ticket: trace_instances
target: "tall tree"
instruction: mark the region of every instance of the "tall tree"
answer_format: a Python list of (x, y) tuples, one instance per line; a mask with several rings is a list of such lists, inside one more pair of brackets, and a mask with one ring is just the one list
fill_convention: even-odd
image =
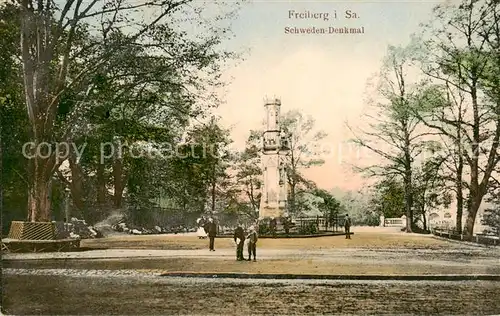
[[(437, 7), (435, 11), (435, 20), (426, 27), (428, 31), (424, 36), (425, 57), (422, 67), (424, 73), (436, 83), (445, 86), (447, 98), (426, 98), (425, 102), (430, 103), (433, 111), (428, 111), (423, 120), (426, 124), (446, 136), (455, 147), (458, 159), (465, 158), (465, 162), (469, 168), (467, 186), (469, 197), (467, 201), (467, 217), (464, 229), (466, 235), (472, 236), (477, 213), (484, 197), (487, 193), (491, 176), (500, 159), (497, 152), (500, 135), (500, 60), (498, 53), (500, 46), (500, 8), (497, 1), (464, 1), (457, 3), (449, 3)], [(461, 194), (462, 183), (461, 164), (458, 160), (456, 179), (457, 194)], [(461, 230), (461, 216), (457, 215), (457, 229)]]
[(355, 137), (353, 142), (370, 150), (387, 163), (382, 165), (378, 164), (366, 167), (356, 167), (355, 169), (368, 175), (385, 178), (395, 176), (400, 178), (404, 185), (404, 206), (407, 219), (406, 231), (411, 233), (414, 222), (413, 210), (414, 202), (414, 165), (415, 157), (420, 156), (427, 147), (436, 145), (435, 143), (425, 139), (429, 132), (420, 128), (419, 120), (414, 116), (411, 109), (414, 96), (417, 92), (415, 82), (411, 82), (408, 77), (412, 66), (410, 53), (413, 47), (402, 48), (390, 46), (379, 76), (379, 83), (377, 87), (378, 94), (385, 100), (381, 103), (376, 102), (372, 105), (373, 111), (367, 111), (364, 121), (369, 122), (369, 130), (361, 130), (360, 136), (354, 129), (350, 128)]
[(427, 217), (427, 213), (441, 206), (448, 207), (451, 203), (452, 197), (446, 183), (447, 179), (440, 174), (440, 170), (445, 159), (441, 157), (434, 157), (424, 161), (420, 167), (416, 169), (415, 186), (414, 190), (415, 196), (415, 204), (416, 218), (422, 222), (423, 229), (427, 231), (428, 224)]
[[(94, 93), (94, 89), (98, 83), (94, 79), (103, 70), (112, 68), (113, 62), (134, 45), (148, 46), (151, 52), (171, 56), (175, 56), (181, 52), (183, 56), (190, 56), (187, 61), (188, 69), (180, 67), (181, 71), (197, 75), (196, 79), (189, 81), (189, 86), (184, 88), (197, 90), (207, 76), (200, 76), (201, 70), (211, 78), (217, 78), (218, 70), (217, 63), (211, 62), (221, 55), (214, 51), (221, 39), (222, 32), (213, 28), (206, 32), (201, 42), (194, 46), (186, 32), (172, 29), (169, 25), (170, 21), (181, 22), (176, 15), (181, 9), (190, 10), (192, 14), (199, 15), (203, 11), (192, 0), (142, 1), (97, 1), (70, 0), (59, 6), (51, 0), (36, 1), (30, 0), (17, 0), (21, 12), (20, 53), (23, 69), (24, 91), (31, 135), (33, 159), (30, 160), (29, 195), (29, 219), (33, 221), (46, 221), (50, 219), (50, 209), (49, 190), (52, 177), (62, 162), (55, 154), (53, 148), (44, 151), (42, 155), (36, 154), (36, 149), (42, 147), (46, 143), (63, 142), (70, 143), (75, 128), (81, 128), (82, 114), (88, 111), (87, 97)], [(57, 115), (60, 109), (63, 96), (70, 91), (72, 95), (79, 95), (78, 103), (69, 111), (64, 124), (57, 124)], [(172, 51), (162, 51), (167, 46), (165, 33), (176, 35), (179, 40)], [(143, 18), (134, 12), (143, 11), (148, 18)], [(86, 36), (86, 41), (80, 41), (82, 35)], [(203, 58), (195, 58), (203, 52)]]
[(398, 218), (405, 214), (404, 209), (400, 206), (404, 205), (404, 186), (398, 178), (394, 177), (389, 177), (383, 178), (380, 181), (374, 185), (373, 195), (370, 202), (374, 210), (379, 214), (383, 214), (387, 218)]
[(364, 190), (352, 191), (348, 191), (338, 195), (338, 199), (340, 203), (339, 210), (341, 218), (346, 214), (349, 214), (354, 225), (378, 225), (380, 213), (376, 212), (376, 211), (371, 205), (371, 195), (368, 189), (362, 189)]
[(489, 198), (489, 202), (492, 203), (492, 207), (487, 208), (484, 213), (482, 221), (482, 224), (488, 227), (486, 230), (486, 232), (498, 237), (500, 237), (500, 211), (499, 202), (500, 204), (499, 184), (497, 183), (490, 189), (491, 197)]
[(326, 219), (330, 226), (333, 225), (333, 221), (338, 217), (340, 209), (340, 203), (331, 193), (326, 190), (322, 189), (315, 189), (313, 192), (316, 196), (320, 197), (322, 200), (319, 207), (320, 211), (324, 214), (325, 219)]
[(209, 209), (213, 215), (216, 211), (216, 204), (217, 200), (226, 190), (230, 183), (230, 177), (228, 170), (230, 164), (234, 158), (229, 150), (229, 146), (232, 142), (229, 135), (230, 131), (222, 127), (219, 121), (216, 117), (211, 117), (208, 123), (195, 126), (188, 134), (187, 141), (203, 148), (202, 161), (199, 165), (204, 176), (205, 182), (207, 186), (207, 194), (209, 198)]
[(465, 151), (468, 146), (464, 146), (466, 142), (466, 126), (467, 108), (464, 95), (460, 90), (447, 83), (442, 85), (431, 85), (425, 84), (422, 91), (419, 95), (420, 99), (415, 102), (413, 109), (414, 115), (425, 125), (439, 132), (442, 146), (435, 152), (431, 153), (440, 161), (440, 167), (436, 171), (441, 179), (441, 184), (454, 193), (456, 202), (456, 229), (458, 233), (462, 233), (462, 221), (464, 206), (464, 197), (469, 184), (465, 180), (466, 172)]
[(280, 123), (282, 129), (290, 136), (290, 151), (287, 157), (287, 176), (289, 187), (289, 210), (293, 213), (296, 207), (295, 203), (298, 192), (298, 186), (302, 184), (308, 189), (313, 189), (314, 185), (304, 177), (302, 171), (305, 169), (324, 164), (324, 160), (321, 156), (322, 152), (321, 146), (317, 146), (327, 135), (324, 131), (318, 130), (315, 126), (315, 120), (310, 116), (308, 116), (299, 111), (292, 110), (283, 114)]
[(260, 149), (261, 137), (261, 133), (258, 131), (250, 131), (250, 134), (246, 142), (245, 148), (239, 155), (236, 162), (236, 181), (241, 191), (247, 198), (254, 211), (258, 210), (260, 206), (260, 200), (262, 193), (261, 191), (262, 183), (261, 148)]
[(27, 192), (26, 187), (28, 178), (26, 161), (22, 151), (23, 145), (29, 140), (27, 115), (25, 111), (22, 90), (21, 68), (19, 62), (14, 56), (18, 55), (19, 50), (18, 43), (20, 23), (18, 8), (8, 3), (0, 4), (0, 49), (0, 120), (1, 160), (2, 166), (0, 188), (2, 199), (1, 203), (2, 209), (2, 229), (6, 229), (11, 220), (20, 220), (26, 218), (26, 202)]

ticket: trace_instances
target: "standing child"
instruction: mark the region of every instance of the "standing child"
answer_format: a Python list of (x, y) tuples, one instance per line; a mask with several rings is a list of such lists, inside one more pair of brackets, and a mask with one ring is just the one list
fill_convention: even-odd
[(249, 235), (247, 236), (248, 242), (248, 261), (250, 261), (253, 254), (253, 261), (256, 261), (256, 244), (258, 239), (258, 235), (253, 225), (249, 229)]

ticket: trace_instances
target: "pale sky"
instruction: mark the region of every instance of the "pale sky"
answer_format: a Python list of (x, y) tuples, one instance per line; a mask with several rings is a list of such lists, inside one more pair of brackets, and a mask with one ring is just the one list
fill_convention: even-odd
[[(217, 110), (226, 126), (234, 126), (232, 135), (236, 146), (243, 146), (250, 129), (258, 128), (264, 117), (263, 101), (266, 96), (282, 98), (282, 112), (293, 109), (298, 109), (316, 119), (316, 126), (330, 135), (325, 140), (325, 148), (332, 148), (331, 153), (325, 157), (326, 162), (323, 166), (308, 170), (305, 174), (323, 188), (340, 187), (346, 189), (356, 189), (362, 187), (362, 178), (354, 174), (346, 163), (349, 159), (348, 146), (341, 144), (353, 137), (345, 125), (346, 120), (352, 127), (356, 125), (363, 110), (367, 80), (380, 69), (381, 61), (389, 44), (395, 45), (408, 43), (410, 35), (419, 30), (419, 24), (430, 18), (432, 8), (440, 1), (360, 1), (344, 2), (334, 1), (256, 1), (244, 5), (232, 28), (237, 38), (231, 42), (229, 47), (249, 47), (250, 52), (244, 61), (224, 74), (234, 78), (226, 96), (226, 103)], [(285, 27), (364, 27), (365, 34), (285, 34)], [(331, 17), (336, 10), (338, 18), (328, 21), (308, 19), (289, 19), (289, 10), (297, 12), (329, 13)], [(346, 20), (342, 17), (347, 9), (359, 14), (359, 19)], [(361, 159), (366, 160), (367, 151), (361, 151)], [(356, 154), (352, 153), (350, 163)]]
[[(352, 127), (359, 123), (365, 104), (367, 80), (379, 70), (388, 45), (403, 45), (409, 42), (410, 35), (419, 30), (419, 23), (426, 22), (431, 16), (432, 8), (444, 0), (386, 1), (339, 1), (335, 0), (295, 1), (251, 1), (242, 5), (238, 18), (231, 25), (236, 38), (226, 43), (228, 50), (250, 49), (246, 59), (235, 67), (229, 68), (223, 76), (234, 78), (225, 95), (226, 102), (215, 111), (222, 116), (224, 125), (233, 127), (232, 136), (236, 147), (242, 148), (250, 130), (258, 128), (265, 115), (263, 103), (265, 97), (280, 97), (282, 102), (282, 112), (297, 109), (315, 118), (317, 127), (329, 135), (324, 141), (323, 147), (331, 152), (323, 158), (327, 161), (323, 166), (310, 169), (304, 173), (324, 189), (339, 187), (345, 189), (358, 189), (364, 185), (361, 177), (353, 173), (348, 163), (355, 163), (356, 152), (345, 144), (352, 136), (345, 124), (347, 120)], [(331, 27), (364, 27), (365, 34), (285, 34), (285, 27), (307, 27), (326, 28)], [(329, 22), (322, 19), (289, 19), (291, 9), (296, 13), (329, 13)], [(360, 18), (344, 19), (346, 9), (355, 12)], [(363, 150), (358, 161), (368, 162), (369, 151)], [(200, 4), (208, 7), (214, 3)]]

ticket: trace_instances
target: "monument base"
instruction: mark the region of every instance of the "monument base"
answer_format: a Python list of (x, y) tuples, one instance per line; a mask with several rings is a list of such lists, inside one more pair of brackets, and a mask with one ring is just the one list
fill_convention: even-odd
[(284, 209), (276, 208), (264, 208), (260, 210), (259, 211), (259, 220), (261, 220), (267, 218), (273, 218), (277, 219), (283, 216), (285, 212), (285, 210)]

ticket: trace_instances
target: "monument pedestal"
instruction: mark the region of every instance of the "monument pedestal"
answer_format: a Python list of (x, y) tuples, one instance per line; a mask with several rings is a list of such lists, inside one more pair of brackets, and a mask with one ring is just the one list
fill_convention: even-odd
[(268, 208), (264, 207), (259, 210), (259, 219), (268, 218), (275, 218), (277, 219), (283, 216), (284, 212), (284, 209), (274, 208)]

